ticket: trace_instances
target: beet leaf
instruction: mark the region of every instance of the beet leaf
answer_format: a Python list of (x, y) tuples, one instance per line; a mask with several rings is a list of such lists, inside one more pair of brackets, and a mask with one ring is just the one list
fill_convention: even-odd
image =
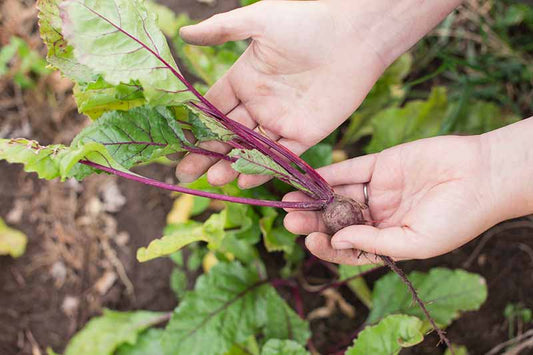
[(307, 322), (299, 318), (296, 314), (277, 293), (273, 287), (260, 277), (255, 266), (245, 267), (236, 262), (216, 264), (207, 274), (200, 276), (196, 284), (194, 291), (187, 293), (176, 309), (163, 335), (162, 342), (165, 353), (180, 354), (225, 354), (235, 343), (243, 343), (252, 335), (264, 334), (266, 339), (291, 339), (304, 346), (310, 334)]
[(350, 355), (381, 354), (398, 354), (402, 348), (409, 347), (422, 342), (427, 327), (422, 320), (416, 317), (400, 314), (387, 316), (376, 325), (364, 328), (355, 340), (353, 346), (348, 349), (345, 354)]
[(296, 342), (291, 340), (269, 339), (265, 344), (261, 350), (261, 355), (309, 355), (310, 353), (306, 351), (304, 347)]
[[(438, 325), (446, 327), (464, 311), (477, 310), (483, 303), (487, 296), (487, 288), (485, 280), (481, 276), (461, 270), (452, 270), (444, 268), (433, 268), (429, 273), (415, 272), (410, 273), (408, 277), (419, 294), (419, 296), (426, 305), (427, 309)], [(405, 285), (399, 277), (393, 273), (389, 273), (377, 281), (372, 292), (372, 298), (373, 306), (366, 322), (372, 324), (389, 314), (400, 313), (416, 316), (424, 319), (424, 314), (419, 307), (413, 307), (412, 298)]]
[(92, 353), (94, 354), (109, 355), (114, 354), (116, 349), (123, 344), (135, 344), (140, 333), (152, 326), (168, 319), (167, 313), (146, 311), (124, 312), (118, 312), (105, 309), (103, 315), (92, 319), (84, 326), (84, 328), (73, 337), (65, 350), (65, 355), (75, 355)]

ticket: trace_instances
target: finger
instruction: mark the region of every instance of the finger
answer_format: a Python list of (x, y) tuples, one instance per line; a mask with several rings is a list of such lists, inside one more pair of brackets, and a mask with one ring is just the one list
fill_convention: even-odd
[(224, 13), (217, 14), (206, 20), (194, 25), (182, 27), (180, 30), (180, 36), (187, 42), (194, 45), (218, 45), (230, 41), (243, 40), (252, 37), (256, 34), (261, 32), (266, 14), (264, 10), (265, 6), (260, 3), (240, 8)]
[[(309, 201), (313, 201), (315, 200), (304, 193), (300, 191), (294, 191), (288, 193), (283, 197), (282, 201), (287, 202), (300, 202)], [(283, 209), (288, 212), (295, 211), (297, 210), (292, 209), (287, 209)]]
[(331, 244), (329, 235), (318, 232), (309, 235), (305, 240), (306, 247), (316, 256), (321, 259), (330, 262), (339, 264), (356, 265), (377, 264), (381, 262), (381, 259), (377, 256), (366, 253), (362, 253), (358, 250), (354, 249), (334, 249)]
[(187, 141), (188, 142), (192, 145), (194, 145), (196, 142), (196, 138), (191, 131), (187, 130), (183, 130), (184, 134)]
[(222, 112), (222, 113), (227, 114), (236, 108), (239, 104), (239, 100), (235, 92), (231, 83), (230, 77), (231, 71), (225, 74), (218, 80), (213, 85), (208, 91), (205, 96), (207, 100), (211, 102), (214, 106)]
[(210, 184), (214, 186), (222, 186), (229, 183), (238, 177), (239, 173), (231, 167), (231, 162), (223, 160), (219, 160), (219, 161), (209, 168), (207, 177)]
[[(238, 181), (239, 187), (243, 189), (247, 189), (255, 187), (260, 185), (264, 183), (272, 178), (271, 176), (251, 175), (241, 174)], [(290, 150), (297, 155), (300, 155), (308, 149), (306, 146), (296, 141), (283, 138), (278, 140), (278, 143)]]
[(318, 169), (317, 170), (322, 177), (332, 186), (362, 183), (368, 183), (371, 179), (377, 156), (377, 154), (371, 154), (347, 160)]
[(392, 227), (380, 229), (372, 226), (364, 225), (354, 225), (345, 228), (336, 233), (331, 239), (331, 244), (334, 249), (339, 250), (343, 250), (358, 249), (369, 253), (389, 256), (397, 258), (412, 258), (421, 259), (435, 256), (430, 252), (420, 243), (420, 239), (414, 231), (408, 227)]
[[(176, 170), (176, 176), (180, 182), (192, 182), (205, 173), (209, 167), (213, 165), (218, 159), (198, 154), (189, 154), (178, 163)], [(220, 80), (215, 83), (211, 89), (207, 92), (206, 97), (209, 100), (220, 110), (225, 113), (232, 112), (239, 103), (226, 74)], [(203, 142), (198, 145), (205, 149), (217, 152), (224, 153), (228, 151), (228, 147), (222, 143), (216, 142)], [(190, 141), (194, 144), (195, 140)]]
[(340, 195), (349, 197), (353, 199), (362, 203), (364, 203), (365, 199), (363, 189), (363, 184), (352, 184), (350, 185), (346, 185), (334, 186), (334, 191), (335, 193)]
[[(241, 174), (238, 180), (238, 184), (241, 189), (247, 189), (259, 186), (273, 178), (269, 175), (253, 175)], [(258, 126), (253, 130), (257, 133), (267, 137), (273, 141), (277, 141), (280, 137), (280, 136), (269, 130), (265, 129), (260, 126)]]
[[(189, 154), (183, 158), (177, 167), (176, 174), (180, 182), (191, 182), (195, 180), (205, 173), (209, 168), (219, 160), (219, 158), (196, 154)], [(248, 114), (243, 106), (239, 105), (227, 115), (229, 118), (239, 122), (244, 125), (251, 127), (255, 124)], [(209, 141), (207, 142), (200, 142), (199, 147), (212, 151), (224, 154), (230, 151), (231, 147), (229, 145), (216, 141)]]
[[(239, 174), (231, 166), (231, 162), (225, 161), (220, 161), (209, 168), (207, 177), (210, 184), (217, 186), (221, 186), (226, 184), (234, 180)], [(244, 105), (240, 105), (232, 111), (228, 116), (229, 118), (239, 122), (249, 128), (253, 128), (257, 125), (249, 113)], [(228, 146), (228, 148), (225, 153), (229, 152), (232, 148)]]
[(240, 174), (238, 180), (238, 184), (241, 189), (250, 189), (261, 185), (267, 182), (272, 179), (272, 176), (264, 175), (256, 175)]
[[(176, 175), (179, 181), (186, 183), (193, 182), (205, 173), (214, 163), (218, 161), (218, 158), (199, 154), (187, 154), (178, 164), (176, 170)], [(227, 145), (216, 141), (208, 141), (206, 142), (201, 142), (198, 146), (202, 148), (213, 152), (224, 153), (228, 151)]]
[(314, 211), (295, 211), (287, 214), (284, 219), (284, 224), (287, 230), (294, 234), (305, 235), (315, 232), (319, 232), (326, 233), (327, 229), (324, 224), (322, 217), (322, 213)]

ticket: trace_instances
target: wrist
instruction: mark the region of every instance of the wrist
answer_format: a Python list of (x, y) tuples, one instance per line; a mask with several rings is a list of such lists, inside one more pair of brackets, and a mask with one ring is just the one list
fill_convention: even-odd
[(377, 54), (386, 69), (393, 61), (410, 48), (437, 25), (451, 12), (462, 3), (462, 0), (430, 1), (418, 0), (322, 0), (332, 8), (337, 21), (350, 32), (354, 43), (360, 46), (362, 41), (368, 49)]
[(526, 215), (533, 214), (533, 141), (531, 137), (533, 133), (533, 117), (494, 131), (489, 132), (480, 136), (484, 153), (487, 157), (488, 171), (487, 179), (493, 200), (497, 222)]

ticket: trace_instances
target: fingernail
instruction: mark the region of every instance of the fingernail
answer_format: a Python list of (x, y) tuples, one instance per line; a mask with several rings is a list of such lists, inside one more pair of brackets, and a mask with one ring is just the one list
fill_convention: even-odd
[(179, 182), (186, 183), (190, 183), (194, 181), (195, 181), (196, 178), (193, 176), (188, 174), (178, 173), (180, 172), (176, 173), (177, 179), (178, 177)]
[(335, 249), (353, 249), (354, 247), (352, 244), (346, 241), (336, 241), (338, 242), (333, 241), (332, 243), (332, 247)]

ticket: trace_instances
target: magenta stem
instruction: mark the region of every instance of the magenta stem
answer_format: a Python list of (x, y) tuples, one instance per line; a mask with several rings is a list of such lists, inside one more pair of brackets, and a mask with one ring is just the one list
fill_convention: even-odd
[[(212, 151), (198, 147), (181, 144), (181, 148), (191, 153), (203, 155), (225, 160), (231, 162), (237, 161), (237, 157), (230, 157), (224, 154)], [(167, 144), (154, 142), (134, 141), (128, 142), (115, 142), (101, 143), (105, 146), (120, 145), (139, 145), (156, 146), (165, 147), (169, 145)]]
[[(193, 94), (199, 98), (201, 102), (205, 104), (208, 109), (206, 113), (221, 121), (229, 129), (238, 135), (242, 138), (238, 131), (241, 130), (252, 136), (268, 147), (273, 149), (290, 161), (294, 163), (310, 176), (311, 180), (308, 179), (297, 170), (292, 168), (291, 166), (287, 167), (284, 160), (275, 159), (278, 156), (272, 156), (267, 150), (261, 149), (262, 153), (270, 156), (279, 164), (296, 176), (302, 179), (301, 184), (315, 191), (317, 189), (308, 185), (310, 183), (318, 187), (319, 196), (331, 200), (333, 199), (333, 191), (329, 184), (310, 166), (303, 160), (288, 149), (280, 144), (258, 133), (239, 123), (228, 118), (200, 94), (194, 90)], [(206, 112), (203, 108), (193, 103), (196, 108)]]
[(166, 190), (178, 192), (197, 196), (220, 200), (229, 202), (252, 205), (287, 209), (310, 210), (320, 210), (326, 205), (326, 201), (322, 200), (295, 202), (290, 202), (267, 200), (262, 200), (242, 197), (230, 196), (198, 190), (188, 188), (180, 186), (168, 184), (152, 179), (126, 172), (85, 160), (80, 160), (79, 163), (89, 166), (102, 171), (134, 181)]
[[(257, 149), (262, 153), (270, 157), (290, 174), (291, 174), (298, 183), (317, 195), (311, 196), (319, 199), (323, 198), (325, 199), (330, 196), (324, 196), (320, 193), (322, 188), (317, 187), (312, 180), (307, 177), (297, 169), (290, 165), (290, 163), (280, 158), (277, 154), (273, 154), (270, 150), (270, 146), (257, 139), (255, 135), (259, 136), (268, 141), (270, 140), (257, 134), (243, 125), (226, 117), (212, 105), (207, 102), (210, 106), (205, 108), (191, 101), (192, 106), (214, 118), (222, 124), (229, 130), (235, 133), (242, 140), (238, 143), (246, 149)], [(245, 140), (243, 132), (249, 135)]]

